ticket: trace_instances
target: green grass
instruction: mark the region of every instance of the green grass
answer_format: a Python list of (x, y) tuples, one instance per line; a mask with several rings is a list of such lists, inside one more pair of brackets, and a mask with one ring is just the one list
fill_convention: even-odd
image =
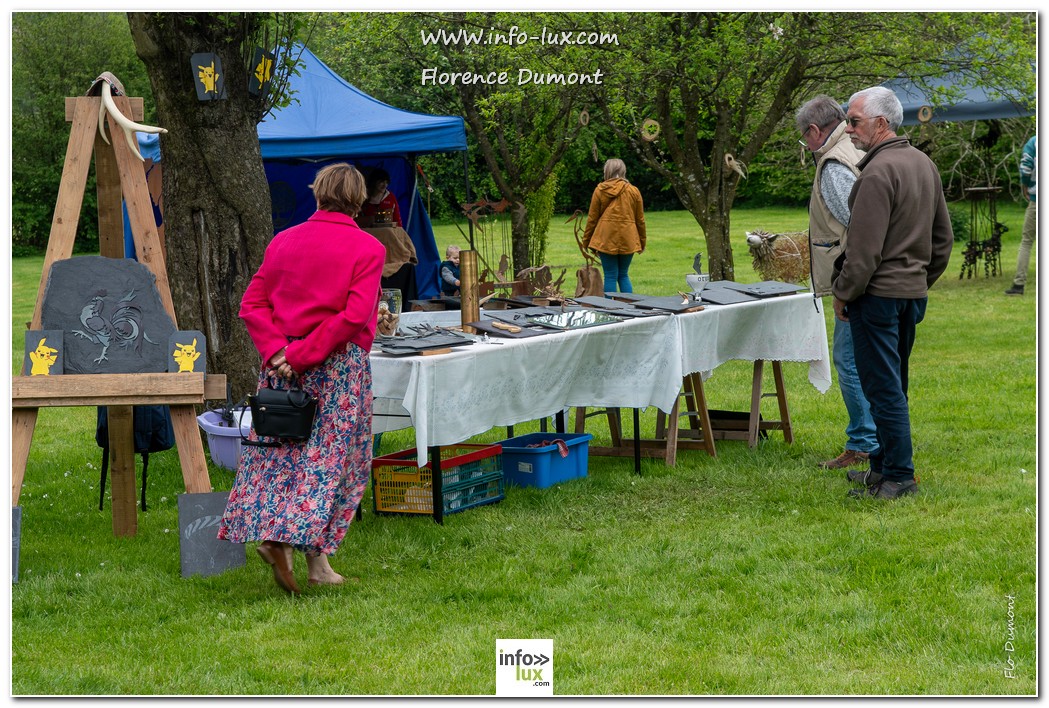
[[(1005, 298), (1015, 262), (1023, 211), (1009, 204), (998, 211), (1009, 227), (1002, 258), (1006, 276), (959, 281), (961, 243), (947, 272), (934, 289), (911, 361), (911, 404), (921, 495), (891, 503), (847, 500), (844, 478), (817, 470), (814, 463), (841, 450), (846, 413), (836, 386), (822, 396), (807, 382), (805, 365), (784, 365), (796, 441), (788, 446), (777, 431), (753, 451), (742, 442), (720, 441), (717, 458), (683, 450), (674, 469), (646, 459), (639, 477), (628, 459), (590, 457), (589, 477), (543, 490), (510, 488), (504, 502), (449, 516), (441, 527), (422, 517), (374, 516), (368, 493), (363, 523), (352, 528), (332, 564), (352, 582), (292, 599), (277, 591), (268, 570), (250, 551), (245, 568), (209, 578), (180, 579), (176, 500), (183, 487), (175, 450), (151, 455), (149, 501), (134, 538), (113, 538), (110, 511), (97, 511), (99, 451), (94, 442), (94, 409), (46, 409), (40, 415), (21, 502), (24, 515), (20, 581), (12, 590), (12, 690), (14, 694), (269, 694), (434, 695), (495, 693), (494, 643), (497, 638), (553, 638), (556, 694), (861, 694), (1036, 694), (1036, 372), (1034, 280), (1024, 298)], [(701, 241), (698, 228), (684, 212), (649, 214), (650, 247), (631, 267), (636, 289), (658, 295), (680, 289)], [(734, 211), (733, 231), (739, 280), (755, 280), (741, 236), (745, 229), (798, 230), (806, 226), (802, 209)], [(20, 361), (23, 323), (31, 316), (41, 258), (13, 260), (13, 348)], [(745, 409), (749, 397), (750, 364), (734, 361), (720, 368), (706, 386), (711, 407)], [(581, 264), (569, 227), (555, 217), (548, 260), (575, 269)], [(383, 436), (384, 452), (412, 446), (410, 430)], [(211, 467), (214, 489), (229, 489), (233, 474)], [(453, 225), (437, 231), (438, 246), (462, 241)], [(479, 441), (499, 440), (502, 429), (477, 437)], [(1015, 662), (1015, 680), (1005, 677), (1006, 661)], [(516, 427), (517, 434), (538, 429), (535, 422)], [(597, 424), (597, 442), (607, 441), (607, 431)]]

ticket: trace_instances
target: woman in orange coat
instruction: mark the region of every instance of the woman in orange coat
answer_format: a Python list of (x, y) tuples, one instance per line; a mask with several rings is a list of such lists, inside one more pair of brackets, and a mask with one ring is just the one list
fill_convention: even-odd
[(646, 245), (646, 231), (642, 198), (638, 189), (627, 181), (625, 163), (619, 159), (609, 159), (604, 166), (604, 180), (595, 188), (583, 237), (583, 246), (599, 254), (604, 275), (604, 292), (624, 292), (632, 292), (632, 285), (628, 275), (629, 267), (634, 253), (644, 253)]

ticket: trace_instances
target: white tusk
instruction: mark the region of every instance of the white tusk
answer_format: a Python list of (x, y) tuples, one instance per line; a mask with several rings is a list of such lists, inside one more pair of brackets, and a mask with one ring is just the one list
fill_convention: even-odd
[(166, 129), (135, 123), (122, 114), (113, 101), (111, 91), (111, 87), (108, 82), (102, 81), (102, 105), (122, 128), (130, 148), (140, 161), (145, 161), (138, 149), (133, 135), (133, 131), (151, 133), (167, 133)]
[(107, 145), (110, 144), (106, 134), (105, 123), (106, 107), (104, 103), (100, 103), (98, 118), (98, 130), (103, 140)]

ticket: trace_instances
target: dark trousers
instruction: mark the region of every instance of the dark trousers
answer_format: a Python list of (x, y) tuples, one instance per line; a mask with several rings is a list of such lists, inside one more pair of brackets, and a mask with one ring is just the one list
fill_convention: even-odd
[(848, 305), (847, 312), (851, 328), (857, 369), (864, 394), (870, 404), (870, 411), (875, 423), (880, 450), (870, 457), (871, 470), (880, 473), (888, 480), (907, 481), (914, 478), (913, 451), (908, 402), (908, 361), (914, 343), (916, 326), (924, 317), (928, 299), (902, 299), (863, 295)]

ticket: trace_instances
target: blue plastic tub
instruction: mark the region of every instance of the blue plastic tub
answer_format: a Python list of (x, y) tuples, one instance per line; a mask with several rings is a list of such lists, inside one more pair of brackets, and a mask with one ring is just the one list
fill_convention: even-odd
[[(588, 466), (588, 442), (594, 437), (588, 433), (544, 433), (540, 432), (515, 437), (502, 442), (504, 476), (507, 482), (517, 485), (545, 488), (561, 482), (587, 476)], [(562, 457), (556, 440), (562, 440), (567, 444), (568, 457)]]

